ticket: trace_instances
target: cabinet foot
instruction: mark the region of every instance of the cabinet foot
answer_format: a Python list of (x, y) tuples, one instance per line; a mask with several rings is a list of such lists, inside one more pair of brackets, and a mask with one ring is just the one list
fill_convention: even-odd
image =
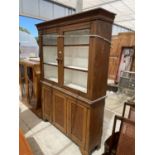
[(96, 146), (95, 149), (95, 150), (99, 150), (101, 148), (101, 144), (100, 144)]
[(80, 148), (81, 154), (82, 155), (90, 155), (92, 154), (88, 151), (87, 151), (82, 148)]
[(42, 116), (42, 118), (44, 122), (48, 122), (48, 121), (45, 116)]

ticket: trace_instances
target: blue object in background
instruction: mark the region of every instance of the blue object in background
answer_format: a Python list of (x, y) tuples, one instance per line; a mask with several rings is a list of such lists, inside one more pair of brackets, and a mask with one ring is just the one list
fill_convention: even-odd
[(23, 16), (19, 16), (19, 26), (25, 28), (30, 32), (33, 37), (37, 37), (38, 36), (38, 32), (36, 26), (34, 25), (45, 21), (37, 19), (36, 19), (28, 17)]

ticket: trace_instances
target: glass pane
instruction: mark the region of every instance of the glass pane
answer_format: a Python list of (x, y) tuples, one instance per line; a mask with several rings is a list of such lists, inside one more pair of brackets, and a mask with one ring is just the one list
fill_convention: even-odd
[(63, 70), (65, 71), (64, 80), (64, 85), (71, 88), (78, 90), (79, 90), (86, 93), (87, 91), (87, 72), (78, 71), (74, 70), (67, 69)]
[(49, 63), (56, 64), (57, 64), (57, 60), (56, 62), (57, 56), (57, 47), (55, 46), (56, 47), (50, 46), (43, 46), (43, 61), (44, 63), (48, 63), (51, 64)]
[(84, 35), (89, 35), (89, 29), (84, 29), (86, 30), (81, 30), (73, 31), (65, 32), (64, 35), (65, 35), (64, 38), (64, 43), (65, 45), (69, 45), (84, 44), (89, 44), (89, 36), (81, 36)]
[(57, 45), (57, 33), (53, 33), (51, 34), (43, 35), (43, 45)]
[(88, 68), (88, 53), (89, 47), (87, 46), (80, 47), (80, 46), (75, 47), (71, 46), (68, 46), (64, 47), (64, 62), (65, 66), (71, 67), (75, 68), (73, 67), (79, 67), (79, 68), (87, 70)]
[(55, 82), (58, 82), (58, 70), (57, 66), (52, 66), (44, 64), (44, 78)]

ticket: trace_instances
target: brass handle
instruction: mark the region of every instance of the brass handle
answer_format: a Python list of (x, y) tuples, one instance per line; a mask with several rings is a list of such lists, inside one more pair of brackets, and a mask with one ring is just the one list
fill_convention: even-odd
[(59, 54), (62, 54), (62, 51), (59, 51)]
[(58, 54), (58, 58), (56, 59), (58, 63), (62, 63), (63, 60), (62, 55), (62, 51), (59, 51)]

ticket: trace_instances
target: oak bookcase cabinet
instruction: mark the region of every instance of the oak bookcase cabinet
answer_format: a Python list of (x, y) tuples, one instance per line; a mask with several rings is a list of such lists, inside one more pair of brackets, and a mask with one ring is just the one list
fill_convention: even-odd
[(37, 25), (39, 33), (39, 38), (41, 58), (41, 67), (42, 75), (41, 73), (42, 94), (43, 118), (48, 120), (60, 130), (74, 141), (80, 148), (82, 155), (90, 155), (93, 150), (100, 147), (102, 133), (103, 121), (105, 98), (107, 86), (107, 81), (108, 65), (111, 36), (112, 26), (114, 18), (114, 14), (102, 9), (97, 9), (85, 12), (84, 12), (61, 18), (38, 24)]

